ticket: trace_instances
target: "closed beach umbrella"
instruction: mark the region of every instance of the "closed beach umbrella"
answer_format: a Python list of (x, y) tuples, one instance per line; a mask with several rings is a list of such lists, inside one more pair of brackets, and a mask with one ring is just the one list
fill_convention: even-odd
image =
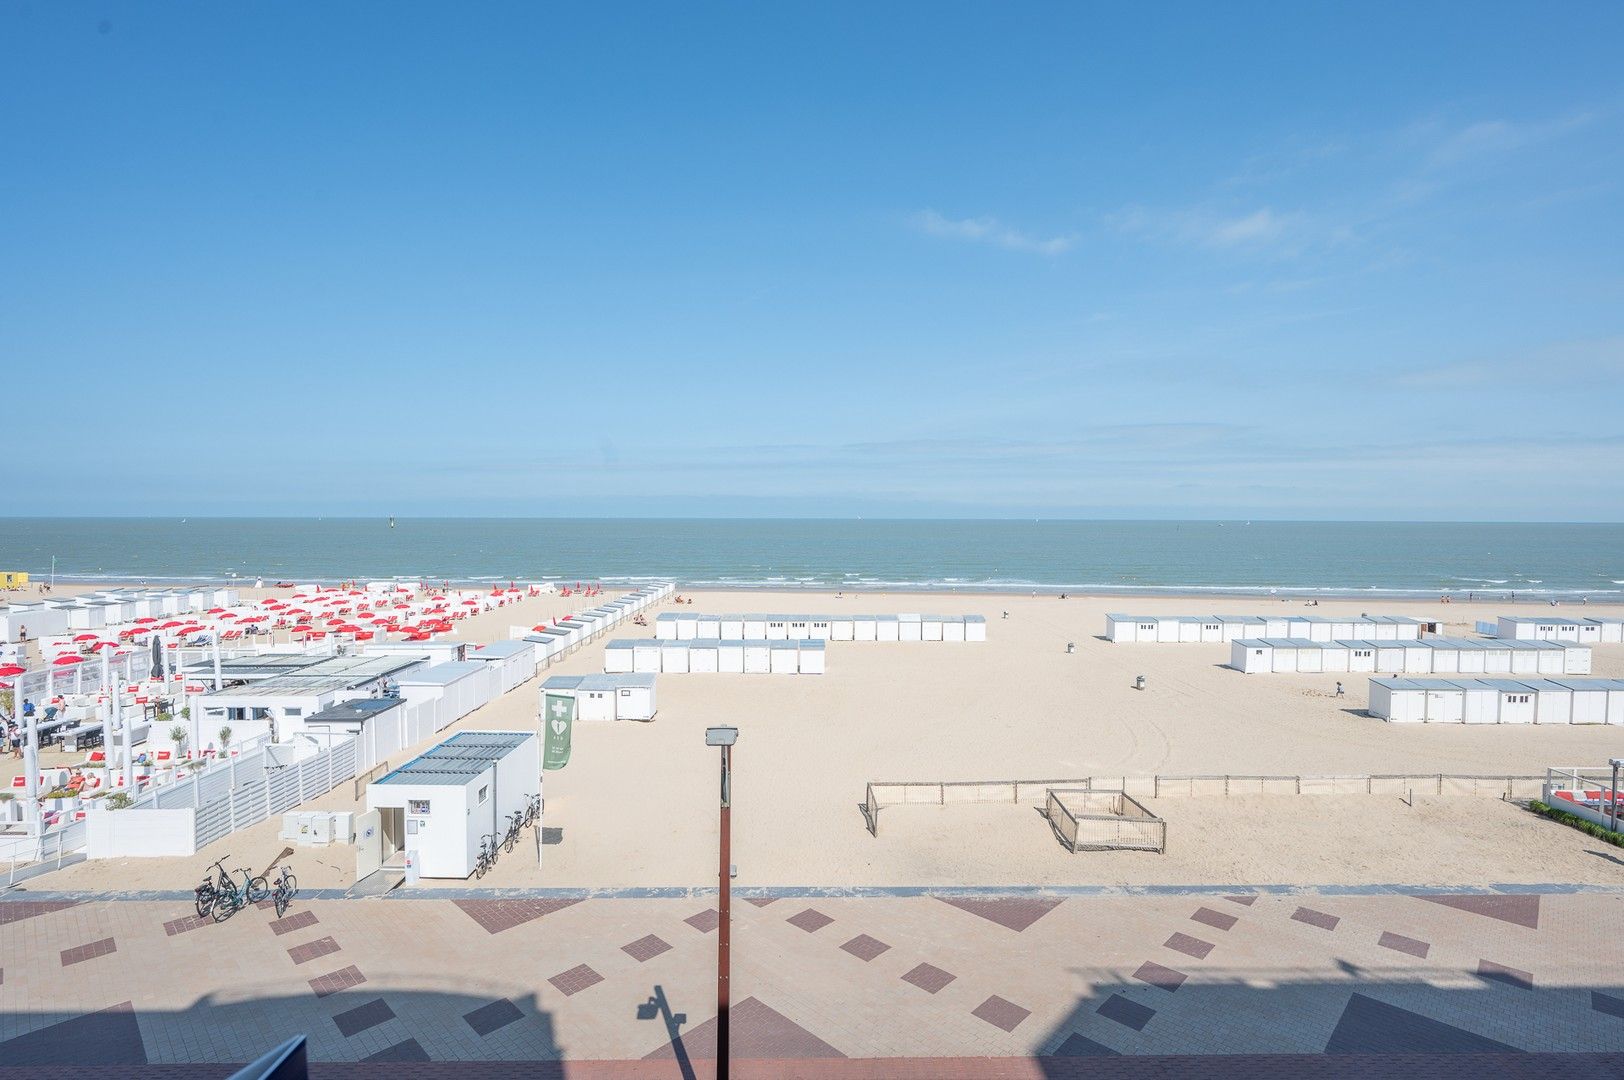
[(161, 678), (163, 671), (163, 656), (161, 643), (158, 637), (154, 636), (151, 642), (151, 665), (150, 678)]

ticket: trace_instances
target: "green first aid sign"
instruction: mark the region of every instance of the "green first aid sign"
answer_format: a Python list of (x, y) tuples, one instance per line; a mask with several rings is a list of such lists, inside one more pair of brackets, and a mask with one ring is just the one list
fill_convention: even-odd
[(542, 723), (544, 734), (543, 770), (560, 770), (567, 765), (570, 759), (572, 730), (576, 703), (573, 696), (566, 695), (544, 694)]

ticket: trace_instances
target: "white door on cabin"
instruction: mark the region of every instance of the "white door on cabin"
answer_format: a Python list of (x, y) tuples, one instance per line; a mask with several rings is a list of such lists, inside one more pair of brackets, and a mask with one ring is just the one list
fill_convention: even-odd
[(1376, 669), (1376, 659), (1375, 650), (1371, 648), (1354, 648), (1348, 650), (1348, 669), (1350, 673), (1374, 673)]
[(1534, 722), (1536, 709), (1533, 692), (1524, 691), (1520, 692), (1502, 692), (1500, 696), (1500, 711), (1499, 722), (1503, 724), (1530, 724)]
[(1603, 691), (1577, 690), (1572, 693), (1572, 724), (1605, 724), (1607, 719), (1607, 694)]
[(1300, 673), (1321, 673), (1324, 669), (1323, 650), (1317, 648), (1297, 650), (1297, 659), (1296, 670)]
[(1537, 691), (1535, 705), (1535, 723), (1542, 725), (1566, 725), (1572, 722), (1572, 695), (1570, 691), (1563, 690)]
[(1463, 694), (1457, 690), (1432, 690), (1425, 693), (1426, 720), (1431, 723), (1459, 723), (1463, 721)]

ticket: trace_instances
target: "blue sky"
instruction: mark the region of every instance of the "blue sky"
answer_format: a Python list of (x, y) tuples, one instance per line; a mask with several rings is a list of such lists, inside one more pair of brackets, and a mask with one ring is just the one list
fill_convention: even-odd
[(1113, 5), (504, 6), (42, 3), (0, 3), (0, 355), (10, 428), (6, 513), (251, 513), (1122, 516), (1624, 520), (1624, 83), (1624, 5)]

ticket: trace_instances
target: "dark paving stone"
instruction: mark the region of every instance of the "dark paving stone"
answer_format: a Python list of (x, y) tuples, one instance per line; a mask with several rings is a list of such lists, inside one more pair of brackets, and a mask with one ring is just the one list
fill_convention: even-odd
[(1491, 895), (1445, 894), (1419, 896), (1422, 900), (1533, 929), (1538, 927), (1541, 899), (1539, 895)]
[(465, 1014), (463, 1018), (477, 1035), (484, 1036), (523, 1018), (523, 1012), (509, 999), (499, 999)]
[(0, 1043), (0, 1066), (48, 1066), (69, 1067), (145, 1065), (148, 1059), (132, 1003), (127, 1001), (102, 1010), (61, 1021)]
[(1098, 1014), (1140, 1032), (1156, 1014), (1155, 1010), (1131, 1000), (1119, 994), (1112, 994), (1095, 1010)]
[(1358, 993), (1353, 993), (1325, 1047), (1325, 1054), (1470, 1053), (1509, 1052), (1515, 1048), (1448, 1024)]
[(273, 921), (268, 924), (273, 933), (279, 936), (314, 925), (319, 921), (313, 911), (305, 910)]
[(932, 994), (936, 993), (956, 979), (955, 975), (928, 963), (921, 963), (902, 976), (903, 980)]
[(1592, 1009), (1615, 1017), (1624, 1018), (1624, 999), (1617, 998), (1597, 991), (1592, 991), (1591, 1002)]
[(551, 846), (563, 844), (563, 831), (562, 827), (547, 827), (543, 826), (541, 830), (541, 842), (543, 846)]
[(1191, 917), (1191, 919), (1222, 931), (1229, 931), (1238, 921), (1237, 917), (1202, 906)]
[(708, 933), (715, 930), (720, 925), (720, 915), (716, 909), (707, 909), (687, 918), (684, 922), (703, 933)]
[(745, 901), (759, 908), (764, 908), (776, 902), (779, 898), (775, 897), (765, 897), (761, 898), (750, 898)]
[(340, 947), (332, 936), (328, 936), (287, 949), (289, 957), (297, 966), (315, 959), (340, 951)]
[(938, 897), (944, 903), (1016, 932), (1022, 932), (1064, 902), (1061, 898), (1032, 898), (1012, 897), (985, 899)]
[(489, 933), (494, 934), (516, 927), (582, 902), (578, 899), (517, 899), (513, 900), (455, 900), (454, 904)]
[[(729, 1039), (731, 1057), (735, 1060), (778, 1060), (846, 1057), (837, 1049), (752, 996), (730, 1008)], [(716, 1021), (713, 1017), (645, 1056), (645, 1061), (675, 1058), (678, 1042), (689, 1059), (714, 1059), (716, 1055)]]
[(1291, 917), (1292, 920), (1326, 930), (1331, 931), (1335, 930), (1340, 921), (1339, 917), (1307, 907), (1298, 907)]
[(165, 922), (163, 927), (167, 936), (174, 936), (204, 927), (210, 924), (212, 920), (199, 917), (193, 914)]
[(1247, 894), (1245, 895), (1230, 895), (1222, 898), (1227, 901), (1244, 906), (1250, 907), (1255, 903), (1258, 898), (1256, 894)]
[(384, 999), (380, 997), (371, 1001), (337, 1014), (332, 1018), (339, 1031), (346, 1037), (352, 1037), (358, 1033), (387, 1022), (396, 1015)]
[(1522, 989), (1533, 990), (1534, 981), (1531, 973), (1486, 960), (1480, 960), (1477, 975), (1487, 981), (1499, 982)]
[(428, 1062), (432, 1059), (416, 1040), (411, 1038), (362, 1059), (367, 1062)]
[(328, 974), (309, 980), (309, 985), (318, 997), (324, 997), (366, 983), (366, 978), (353, 964)]
[(603, 981), (603, 977), (588, 965), (582, 964), (549, 978), (549, 983), (566, 996), (572, 996)]
[(890, 949), (889, 945), (865, 934), (858, 936), (843, 944), (840, 948), (866, 962), (872, 960)]
[(110, 937), (61, 951), (60, 958), (62, 967), (69, 966), (114, 953), (117, 949), (115, 939)]
[(1097, 1042), (1078, 1033), (1072, 1033), (1057, 1047), (1046, 1056), (1055, 1057), (1076, 1057), (1117, 1056), (1119, 1052), (1101, 1043)]
[(1188, 978), (1187, 974), (1151, 961), (1145, 961), (1134, 974), (1134, 978), (1153, 986), (1172, 992), (1177, 990)]
[(974, 1016), (1007, 1032), (1012, 1031), (1030, 1015), (1030, 1011), (996, 995), (992, 995), (972, 1012)]
[(68, 909), (78, 905), (80, 901), (71, 900), (59, 901), (8, 901), (0, 902), (0, 926)]
[(1426, 958), (1430, 951), (1430, 944), (1426, 942), (1385, 930), (1377, 943), (1382, 947), (1405, 953), (1420, 958)]
[(1215, 947), (1214, 944), (1177, 931), (1164, 943), (1164, 947), (1197, 959), (1205, 959)]
[(809, 908), (785, 920), (792, 925), (809, 933), (816, 932), (834, 921), (832, 918), (814, 909)]
[(650, 934), (622, 947), (623, 951), (639, 962), (645, 962), (670, 950), (671, 946), (656, 935)]

